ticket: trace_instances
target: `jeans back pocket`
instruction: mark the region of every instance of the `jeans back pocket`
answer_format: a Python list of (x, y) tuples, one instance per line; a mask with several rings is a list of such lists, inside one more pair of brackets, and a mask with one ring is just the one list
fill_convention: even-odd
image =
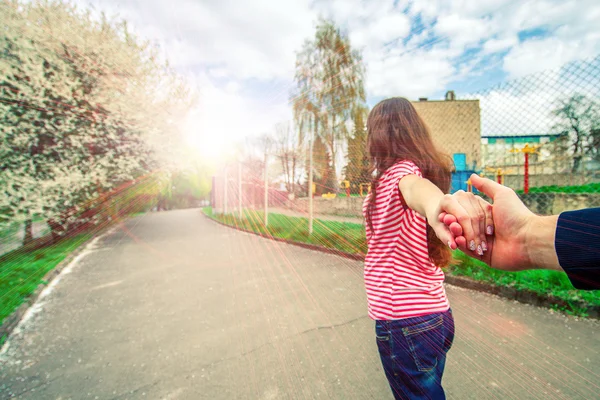
[(438, 363), (438, 359), (445, 356), (446, 350), (446, 340), (444, 330), (444, 315), (438, 314), (432, 318), (414, 325), (403, 327), (402, 330), (408, 344), (409, 349), (419, 371), (425, 372), (430, 371), (436, 367)]

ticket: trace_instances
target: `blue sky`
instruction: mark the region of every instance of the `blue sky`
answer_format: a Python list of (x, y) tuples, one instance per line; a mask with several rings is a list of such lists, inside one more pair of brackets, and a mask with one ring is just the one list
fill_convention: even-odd
[(361, 50), (367, 67), (366, 88), (370, 105), (388, 96), (442, 98), (446, 90), (454, 89), (458, 96), (481, 91), (506, 81), (549, 70), (554, 70), (571, 61), (590, 58), (600, 52), (600, 3), (596, 0), (344, 0), (242, 0), (76, 0), (80, 5), (91, 4), (97, 9), (126, 18), (140, 35), (158, 43), (168, 59), (199, 91), (202, 100), (188, 122), (190, 141), (201, 147), (207, 145), (215, 146), (244, 136), (259, 134), (273, 129), (274, 124), (292, 118), (288, 101), (293, 84), (295, 53), (301, 48), (303, 41), (313, 35), (315, 22), (320, 15), (331, 18), (349, 34), (352, 45)]

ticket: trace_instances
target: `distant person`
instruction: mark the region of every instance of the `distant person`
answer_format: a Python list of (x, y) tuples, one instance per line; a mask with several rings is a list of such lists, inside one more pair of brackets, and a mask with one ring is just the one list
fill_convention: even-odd
[[(474, 174), (471, 178), (472, 185), (493, 200), (492, 212), (495, 232), (489, 243), (489, 251), (478, 257), (492, 268), (510, 271), (518, 271), (532, 269), (548, 269), (566, 272), (573, 286), (578, 289), (592, 290), (600, 289), (600, 208), (593, 208), (564, 212), (559, 215), (547, 216), (539, 216), (531, 212), (523, 203), (512, 189)], [(438, 218), (447, 224), (456, 237), (456, 241), (461, 250), (466, 251), (466, 239), (461, 237), (463, 230), (461, 225), (454, 216), (442, 212)], [(457, 196), (457, 201), (467, 205), (472, 203), (464, 196)], [(465, 227), (471, 230), (471, 221), (466, 221)]]
[(442, 209), (449, 212), (462, 222), (460, 240), (468, 240), (471, 254), (483, 255), (487, 251), (486, 238), (486, 223), (491, 227), (491, 219), (486, 219), (486, 203), (478, 197), (471, 196), (471, 202), (461, 201), (456, 196), (444, 195), (450, 188), (452, 160), (435, 148), (427, 128), (410, 102), (403, 98), (391, 98), (378, 103), (369, 114), (367, 124), (367, 149), (375, 176), (363, 207), (368, 245), (364, 274), (370, 318), (376, 321), (376, 338), (382, 364), (393, 393), (396, 399), (445, 399), (442, 380), (447, 353), (452, 345), (454, 337), (454, 321), (443, 284), (444, 274), (441, 269), (448, 264), (451, 258), (450, 248), (456, 248), (454, 237), (446, 225), (438, 218)]

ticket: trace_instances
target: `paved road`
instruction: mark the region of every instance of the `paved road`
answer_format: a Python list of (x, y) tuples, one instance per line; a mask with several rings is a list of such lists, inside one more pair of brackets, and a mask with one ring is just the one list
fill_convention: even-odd
[[(390, 393), (378, 360), (372, 322), (367, 318), (360, 263), (268, 240), (229, 229), (204, 218), (197, 209), (148, 214), (130, 221), (124, 226), (98, 240), (51, 289), (5, 347), (0, 358), (0, 398), (45, 399), (332, 399), (391, 399)], [(542, 309), (448, 286), (458, 328), (455, 344), (449, 355), (445, 384), (450, 399), (598, 399), (600, 363), (600, 327), (597, 321), (578, 320)]]

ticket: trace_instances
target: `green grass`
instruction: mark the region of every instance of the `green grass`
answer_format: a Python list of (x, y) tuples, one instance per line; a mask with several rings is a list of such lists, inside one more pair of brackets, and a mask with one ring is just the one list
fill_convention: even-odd
[(54, 268), (69, 254), (91, 236), (89, 235), (81, 235), (71, 238), (65, 239), (54, 245), (44, 248), (28, 252), (17, 250), (4, 255), (0, 260), (0, 323), (17, 308), (35, 291), (45, 274)]
[(587, 310), (579, 308), (572, 302), (581, 300), (591, 306), (600, 306), (600, 291), (587, 291), (574, 289), (565, 273), (556, 271), (544, 270), (530, 270), (518, 272), (505, 272), (492, 269), (479, 260), (474, 259), (459, 251), (455, 251), (453, 255), (458, 262), (455, 266), (451, 267), (449, 272), (456, 276), (465, 276), (480, 281), (488, 282), (500, 286), (513, 287), (518, 290), (529, 290), (542, 295), (551, 295), (566, 301), (572, 306), (562, 310), (571, 314), (585, 316)]
[[(591, 184), (572, 186), (559, 186), (553, 185), (547, 186), (533, 187), (529, 189), (529, 193), (600, 193), (600, 183), (589, 183)], [(523, 189), (516, 192), (519, 193), (523, 193)]]
[(364, 228), (362, 224), (315, 219), (313, 223), (313, 235), (308, 236), (308, 218), (292, 217), (279, 214), (269, 214), (269, 223), (266, 230), (264, 224), (264, 213), (255, 211), (245, 211), (243, 220), (231, 215), (213, 215), (211, 207), (202, 209), (208, 216), (227, 224), (263, 234), (268, 234), (278, 238), (323, 246), (355, 254), (365, 254), (367, 248)]
[[(246, 211), (242, 220), (231, 215), (214, 215), (210, 206), (202, 210), (210, 217), (230, 225), (261, 233), (268, 233), (276, 237), (306, 243), (315, 244), (355, 254), (365, 254), (367, 249), (364, 227), (362, 224), (348, 223), (315, 219), (313, 226), (313, 235), (309, 237), (307, 233), (308, 223), (307, 218), (292, 217), (279, 214), (270, 214), (268, 230), (263, 226), (263, 212)], [(600, 306), (600, 291), (586, 291), (574, 289), (565, 273), (556, 271), (538, 270), (533, 270), (518, 272), (507, 272), (495, 270), (457, 250), (453, 254), (457, 264), (448, 268), (445, 272), (452, 275), (469, 277), (475, 280), (491, 283), (500, 286), (513, 287), (518, 290), (529, 290), (542, 295), (551, 295), (569, 302), (578, 301), (583, 301), (592, 306)], [(572, 314), (586, 316), (586, 310), (580, 308), (573, 304), (570, 308), (562, 310)]]

